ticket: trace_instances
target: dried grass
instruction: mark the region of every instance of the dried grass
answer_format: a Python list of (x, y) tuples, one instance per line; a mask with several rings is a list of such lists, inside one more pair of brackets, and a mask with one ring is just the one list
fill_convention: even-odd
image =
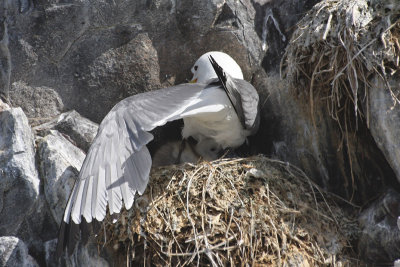
[(211, 163), (203, 162), (196, 166), (192, 165), (175, 166), (153, 169), (148, 189), (136, 202), (136, 208), (122, 212), (118, 219), (108, 215), (104, 223), (104, 230), (98, 236), (99, 246), (107, 246), (122, 249), (134, 267), (138, 264), (149, 266), (260, 266), (338, 266), (358, 266), (358, 261), (352, 257), (351, 242), (357, 231), (357, 223), (336, 205), (333, 197), (325, 193), (298, 169), (286, 163), (260, 156), (244, 159), (222, 160)]
[(360, 104), (366, 97), (370, 85), (369, 81), (374, 75), (381, 78), (389, 91), (393, 99), (393, 106), (400, 103), (398, 96), (393, 92), (388, 82), (389, 78), (394, 75), (399, 75), (400, 41), (400, 2), (396, 0), (325, 0), (315, 5), (313, 9), (298, 23), (298, 27), (293, 35), (282, 62), (281, 73), (288, 78), (294, 88), (302, 95), (308, 97), (313, 121), (314, 121), (314, 109), (317, 102), (327, 106), (330, 114), (337, 122), (344, 136), (350, 132), (354, 132), (357, 128), (358, 118), (363, 118), (363, 114), (360, 110)]
[(324, 0), (314, 6), (309, 12), (298, 24), (297, 30), (294, 32), (281, 63), (281, 75), (287, 78), (294, 92), (306, 99), (305, 103), (310, 107), (310, 117), (315, 128), (315, 113), (321, 111), (320, 107), (327, 108), (329, 114), (337, 122), (341, 135), (341, 141), (338, 145), (339, 151), (345, 144), (349, 163), (352, 187), (354, 195), (357, 163), (352, 145), (352, 137), (356, 136), (360, 120), (369, 127), (369, 112), (364, 108), (368, 109), (368, 92), (374, 81), (379, 80), (387, 89), (393, 100), (393, 108), (400, 103), (398, 91), (392, 90), (390, 82), (395, 76), (400, 78), (400, 2), (396, 0)]

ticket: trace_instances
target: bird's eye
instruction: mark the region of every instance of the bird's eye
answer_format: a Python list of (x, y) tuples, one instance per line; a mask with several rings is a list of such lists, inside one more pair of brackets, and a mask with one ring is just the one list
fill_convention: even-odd
[(198, 67), (199, 66), (194, 66), (194, 70), (197, 71)]
[(213, 153), (214, 152), (216, 151), (216, 148), (214, 147), (210, 149)]

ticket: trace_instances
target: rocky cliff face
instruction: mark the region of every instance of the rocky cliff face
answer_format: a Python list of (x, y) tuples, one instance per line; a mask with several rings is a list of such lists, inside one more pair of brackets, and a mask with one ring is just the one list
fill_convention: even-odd
[[(124, 97), (146, 90), (154, 89), (165, 85), (183, 82), (190, 77), (190, 68), (194, 61), (203, 53), (212, 50), (220, 50), (229, 52), (243, 68), (247, 79), (251, 79), (254, 72), (262, 63), (266, 66), (277, 66), (296, 22), (314, 1), (237, 1), (210, 0), (206, 1), (96, 1), (69, 1), (61, 3), (57, 1), (35, 2), (28, 0), (4, 1), (0, 10), (2, 14), (1, 33), (3, 48), (2, 52), (3, 80), (2, 92), (5, 96), (9, 88), (12, 102), (23, 106), (26, 112), (33, 115), (29, 108), (36, 103), (35, 116), (49, 116), (50, 110), (39, 112), (39, 102), (46, 94), (49, 102), (53, 101), (52, 110), (74, 109), (89, 119), (99, 122), (113, 105)], [(19, 100), (25, 91), (22, 86), (29, 86), (31, 94), (39, 96), (35, 99), (25, 99), (24, 105)], [(64, 106), (60, 105), (57, 96), (61, 98)]]
[[(97, 125), (89, 120), (99, 123), (115, 103), (130, 95), (184, 82), (190, 78), (190, 67), (202, 53), (213, 50), (224, 51), (231, 55), (243, 69), (245, 76), (259, 91), (262, 108), (261, 129), (250, 141), (252, 153), (262, 153), (296, 165), (323, 187), (358, 205), (363, 205), (373, 198), (380, 196), (390, 186), (392, 196), (399, 188), (399, 147), (398, 128), (400, 109), (392, 100), (388, 91), (378, 89), (383, 86), (377, 81), (362, 104), (368, 115), (368, 123), (360, 122), (359, 129), (354, 135), (347, 137), (344, 146), (342, 132), (323, 105), (316, 108), (314, 117), (310, 116), (309, 107), (311, 103), (301, 98), (302, 92), (294, 92), (288, 79), (281, 79), (279, 72), (282, 57), (291, 39), (296, 23), (319, 1), (311, 0), (284, 1), (254, 0), (205, 0), (197, 1), (163, 0), (94, 1), (84, 0), (57, 1), (5, 0), (0, 3), (0, 96), (11, 104), (11, 109), (0, 104), (0, 236), (4, 236), (1, 246), (28, 253), (34, 258), (24, 261), (25, 266), (52, 266), (54, 260), (51, 255), (54, 249), (58, 226), (68, 193), (78, 172), (86, 151), (97, 130)], [(89, 247), (62, 264), (71, 265), (91, 262), (93, 266), (107, 263)], [(398, 225), (392, 222), (400, 215), (397, 206), (385, 214), (391, 218), (389, 230), (400, 240)], [(373, 229), (380, 222), (365, 215), (361, 221), (365, 229)], [(298, 80), (299, 84), (308, 86), (312, 77), (305, 76)], [(389, 81), (393, 88), (398, 90), (398, 83)], [(74, 109), (84, 117), (76, 113), (62, 113)], [(8, 265), (13, 261), (1, 258)], [(374, 209), (382, 208), (378, 201)], [(377, 234), (368, 239), (376, 241)], [(385, 259), (394, 260), (393, 255)]]

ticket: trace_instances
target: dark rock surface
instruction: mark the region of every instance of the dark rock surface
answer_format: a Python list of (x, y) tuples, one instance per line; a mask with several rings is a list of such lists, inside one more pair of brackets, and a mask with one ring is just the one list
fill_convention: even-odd
[(0, 67), (0, 99), (7, 100), (8, 102), (10, 85), (11, 67), (11, 56), (9, 46), (9, 38), (7, 25), (6, 18), (6, 4), (4, 0), (0, 4)]
[(64, 107), (62, 101), (55, 90), (44, 86), (42, 87), (31, 87), (26, 84), (22, 82), (16, 82), (11, 85), (10, 96), (12, 100), (12, 105), (21, 107), (26, 115), (29, 119), (31, 124), (39, 124), (44, 122), (58, 115), (62, 112)]
[[(108, 2), (72, 1), (61, 3), (57, 1), (41, 2), (29, 6), (26, 12), (20, 14), (18, 2), (13, 1), (7, 4), (5, 22), (8, 35), (4, 38), (11, 56), (12, 67), (10, 84), (24, 83), (32, 87), (52, 87), (60, 96), (66, 109), (75, 109), (89, 119), (99, 122), (115, 103), (129, 95), (173, 83), (181, 83), (190, 77), (190, 65), (203, 53), (210, 50), (221, 50), (229, 52), (243, 68), (248, 80), (252, 73), (264, 57), (260, 38), (254, 30), (254, 21), (256, 14), (262, 16), (264, 6), (248, 1), (168, 1), (133, 1), (109, 3)], [(303, 1), (299, 1), (296, 9), (290, 8), (297, 13), (303, 5)], [(290, 1), (283, 5), (294, 6)]]
[[(377, 79), (374, 79), (373, 84), (368, 92), (368, 100), (364, 101), (365, 108), (368, 112), (368, 126), (375, 141), (380, 150), (382, 151), (391, 167), (395, 173), (400, 183), (400, 126), (400, 105), (393, 100), (391, 93), (386, 87), (387, 86)], [(399, 95), (400, 91), (400, 78), (394, 78), (388, 81), (395, 95)]]
[(359, 218), (360, 226), (362, 231), (358, 245), (360, 251), (365, 259), (369, 262), (379, 265), (392, 265), (400, 256), (400, 194), (393, 190), (389, 190), (382, 197), (372, 203), (367, 209), (363, 211)]
[(45, 195), (41, 193), (35, 203), (32, 209), (28, 212), (24, 212), (18, 211), (24, 214), (24, 218), (18, 231), (15, 235), (23, 241), (28, 246), (30, 255), (37, 261), (40, 266), (57, 266), (48, 263), (45, 258), (45, 243), (49, 240), (54, 239), (57, 235), (59, 227), (55, 220), (54, 220), (48, 203), (47, 203)]
[[(396, 176), (391, 167), (385, 159), (385, 156), (378, 147), (366, 126), (360, 124), (358, 134), (349, 136), (350, 143), (343, 141), (341, 133), (335, 121), (331, 119), (325, 107), (316, 105), (315, 120), (315, 126), (311, 117), (309, 104), (304, 102), (303, 98), (293, 94), (286, 79), (281, 79), (278, 73), (271, 72), (267, 74), (262, 70), (255, 73), (253, 77), (253, 83), (259, 91), (261, 101), (261, 126), (259, 132), (250, 139), (253, 151), (257, 153), (261, 152), (296, 165), (302, 169), (322, 187), (358, 204), (361, 205), (373, 197), (377, 197), (384, 192), (388, 185), (399, 190), (399, 185), (396, 180)], [(350, 163), (349, 156), (353, 157)]]
[(78, 267), (83, 266), (96, 267), (121, 266), (115, 263), (114, 259), (111, 260), (110, 263), (100, 256), (96, 244), (92, 242), (90, 242), (86, 245), (79, 244), (77, 248), (72, 255), (68, 257), (64, 255), (64, 256), (59, 259), (55, 259), (55, 254), (57, 242), (57, 239), (47, 241), (44, 245), (45, 255), (45, 261), (47, 266), (55, 266)]
[(97, 245), (89, 242), (88, 244), (84, 246), (80, 243), (72, 256), (65, 259), (66, 265), (66, 266), (77, 267), (84, 266), (93, 267), (102, 266), (106, 267), (111, 266), (115, 262), (112, 258), (109, 263), (104, 258), (100, 257), (98, 250)]

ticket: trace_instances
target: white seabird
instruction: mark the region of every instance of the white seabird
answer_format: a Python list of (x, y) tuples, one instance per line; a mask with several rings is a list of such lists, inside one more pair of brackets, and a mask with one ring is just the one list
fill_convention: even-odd
[(200, 143), (211, 138), (221, 148), (235, 148), (243, 144), (248, 136), (255, 133), (259, 126), (259, 100), (258, 93), (252, 85), (243, 79), (243, 74), (238, 64), (227, 54), (220, 52), (208, 52), (200, 57), (193, 66), (192, 71), (194, 75), (192, 82), (158, 90), (142, 93), (126, 98), (115, 105), (102, 121), (97, 134), (87, 154), (66, 207), (61, 226), (57, 250), (60, 255), (66, 246), (71, 255), (79, 238), (79, 233), (84, 227), (83, 217), (88, 224), (95, 219), (100, 222), (104, 219), (108, 205), (110, 214), (119, 213), (124, 203), (126, 209), (130, 209), (134, 203), (135, 193), (142, 194), (146, 188), (152, 163), (151, 156), (146, 146), (154, 137), (149, 131), (170, 121), (183, 119), (184, 123), (182, 135), (185, 139), (191, 137)]

